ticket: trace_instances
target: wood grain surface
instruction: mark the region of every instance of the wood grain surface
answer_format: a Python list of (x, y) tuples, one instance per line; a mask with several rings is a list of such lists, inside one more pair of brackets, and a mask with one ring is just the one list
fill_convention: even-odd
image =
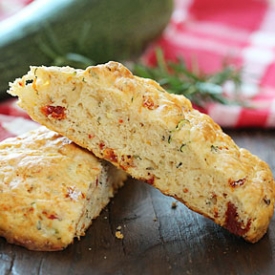
[[(86, 236), (75, 242), (62, 252), (38, 252), (30, 251), (18, 246), (7, 244), (4, 239), (0, 237), (0, 275), (30, 275), (73, 275), (80, 274), (144, 275), (149, 274), (157, 275), (176, 274), (228, 274), (249, 275), (260, 274), (267, 275), (275, 274), (275, 217), (271, 222), (269, 231), (257, 244), (250, 244), (241, 239), (234, 236), (211, 221), (191, 211), (174, 199), (163, 195), (159, 191), (144, 183), (129, 178), (126, 184), (118, 193), (108, 206), (94, 222), (87, 232)], [(239, 146), (247, 148), (267, 162), (275, 174), (275, 130), (257, 130), (231, 130), (225, 131), (230, 134)], [(116, 234), (117, 230), (123, 234), (123, 239), (117, 239)]]

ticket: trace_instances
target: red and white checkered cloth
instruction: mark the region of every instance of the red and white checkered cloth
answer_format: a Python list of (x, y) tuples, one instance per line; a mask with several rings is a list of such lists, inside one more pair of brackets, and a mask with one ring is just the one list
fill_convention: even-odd
[(14, 14), (28, 4), (34, 0), (0, 0), (0, 20), (2, 20)]
[[(146, 62), (152, 62), (154, 58), (154, 51), (155, 47), (161, 47), (167, 59), (175, 59), (181, 55), (188, 64), (195, 59), (200, 69), (206, 73), (213, 73), (221, 68), (224, 60), (230, 58), (232, 64), (243, 68), (242, 80), (243, 84), (240, 91), (250, 103), (251, 108), (245, 108), (237, 105), (229, 106), (214, 104), (208, 105), (204, 111), (223, 127), (257, 127), (268, 128), (275, 127), (275, 0), (175, 0), (175, 9), (170, 22), (162, 36), (152, 45), (148, 48), (143, 57)], [(10, 100), (0, 103), (0, 140), (10, 136), (14, 136), (33, 128), (38, 126), (28, 119), (27, 115), (16, 106), (14, 100)], [(0, 0), (0, 20), (14, 13), (33, 0)], [(8, 7), (12, 5), (12, 10)]]
[[(17, 107), (15, 100), (7, 100), (0, 103), (0, 141), (6, 138), (16, 136), (23, 133), (36, 128), (40, 125), (30, 120), (26, 113)], [(14, 14), (21, 9), (26, 5), (34, 0), (0, 0), (0, 21), (5, 19)]]
[(235, 66), (243, 68), (242, 73), (242, 80), (243, 84), (239, 92), (247, 99), (250, 107), (246, 108), (238, 106), (226, 106), (218, 104), (212, 104), (206, 107), (205, 111), (218, 123), (224, 127), (261, 127), (266, 128), (275, 126), (275, 1), (258, 0), (175, 0), (175, 9), (169, 25), (159, 40), (150, 47), (144, 57), (147, 62), (154, 62), (154, 50), (157, 46), (162, 48), (166, 59), (173, 60), (180, 56), (189, 64), (196, 59), (199, 69), (206, 73), (213, 73), (221, 69), (225, 59), (230, 59)]

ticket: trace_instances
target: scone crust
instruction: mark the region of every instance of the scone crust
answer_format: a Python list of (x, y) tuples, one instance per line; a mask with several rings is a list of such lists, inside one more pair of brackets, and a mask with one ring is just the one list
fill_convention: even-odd
[(137, 77), (121, 64), (114, 62), (110, 62), (106, 64), (90, 67), (85, 70), (77, 70), (67, 67), (32, 67), (27, 75), (11, 84), (10, 94), (19, 96), (19, 105), (26, 110), (33, 119), (71, 139), (79, 145), (92, 151), (97, 157), (105, 159), (126, 171), (135, 178), (145, 181), (161, 190), (164, 194), (175, 197), (192, 209), (211, 219), (231, 232), (251, 242), (256, 242), (265, 234), (273, 214), (275, 193), (273, 175), (267, 164), (246, 150), (239, 148), (229, 136), (208, 116), (193, 109), (189, 100), (182, 96), (169, 94), (154, 81)]

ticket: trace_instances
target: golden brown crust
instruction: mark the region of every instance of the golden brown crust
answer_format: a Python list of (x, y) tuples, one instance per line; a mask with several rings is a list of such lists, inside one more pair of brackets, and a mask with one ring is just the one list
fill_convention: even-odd
[(119, 171), (114, 179), (107, 177), (114, 174), (113, 169), (97, 159), (88, 151), (79, 147), (66, 138), (41, 126), (41, 128), (15, 138), (10, 138), (0, 143), (0, 235), (6, 238), (8, 242), (18, 244), (32, 250), (42, 250), (47, 251), (64, 249), (77, 237), (83, 236), (94, 218), (98, 216), (103, 207), (107, 204), (117, 188), (121, 185), (125, 177)]
[(145, 181), (161, 190), (164, 194), (175, 197), (192, 209), (211, 219), (231, 232), (242, 237), (251, 242), (256, 242), (265, 234), (273, 214), (275, 192), (273, 176), (267, 164), (246, 150), (238, 147), (209, 116), (200, 113), (192, 108), (190, 101), (184, 97), (168, 94), (154, 81), (137, 77), (119, 63), (110, 62), (104, 65), (89, 67), (85, 71), (64, 67), (33, 67), (27, 75), (11, 84), (10, 93), (19, 96), (19, 105), (26, 110), (33, 119), (66, 136), (81, 146), (90, 149), (98, 158), (103, 158), (126, 171), (135, 178)]

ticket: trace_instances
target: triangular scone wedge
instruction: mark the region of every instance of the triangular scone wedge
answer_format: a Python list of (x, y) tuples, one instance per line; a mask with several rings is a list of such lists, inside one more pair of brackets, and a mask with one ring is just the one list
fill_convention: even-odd
[(110, 62), (106, 64), (90, 67), (85, 70), (77, 70), (67, 67), (32, 67), (28, 74), (17, 80), (10, 86), (9, 94), (19, 97), (19, 105), (35, 120), (69, 138), (81, 146), (90, 150), (98, 157), (107, 160), (126, 171), (133, 177), (144, 181), (161, 190), (164, 194), (175, 197), (193, 210), (211, 219), (231, 232), (253, 243), (259, 240), (266, 232), (273, 214), (274, 204), (274, 182), (272, 173), (267, 164), (246, 150), (238, 147), (210, 117), (193, 109), (189, 100), (184, 97), (169, 94), (154, 81), (137, 77), (121, 64), (114, 62)]
[(92, 153), (76, 145), (66, 138), (43, 127), (14, 138), (10, 138), (0, 143), (0, 235), (6, 238), (8, 242), (17, 244), (32, 250), (51, 251), (64, 249), (73, 242), (75, 237), (79, 238), (84, 235), (86, 230), (91, 224), (93, 219), (97, 217), (126, 178), (126, 173), (103, 161), (98, 160)]

